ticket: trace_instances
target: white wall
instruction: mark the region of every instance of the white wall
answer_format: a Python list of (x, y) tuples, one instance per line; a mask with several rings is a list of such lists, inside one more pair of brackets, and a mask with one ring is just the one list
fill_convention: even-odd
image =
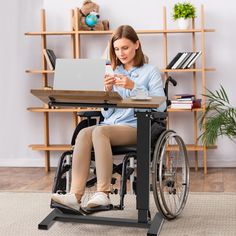
[[(40, 38), (24, 36), (25, 32), (40, 30), (40, 7), (46, 8), (47, 30), (70, 30), (70, 9), (81, 6), (82, 1), (69, 0), (21, 1), (4, 1), (4, 5), (0, 10), (1, 41), (0, 46), (0, 69), (1, 73), (0, 86), (1, 111), (0, 120), (0, 141), (1, 145), (0, 154), (0, 166), (44, 166), (44, 153), (35, 151), (28, 148), (29, 143), (43, 143), (43, 116), (39, 113), (33, 113), (26, 111), (27, 107), (40, 105), (39, 101), (30, 94), (30, 89), (40, 87), (41, 80), (39, 75), (24, 74), (25, 69), (40, 69)], [(236, 96), (233, 88), (236, 84), (232, 68), (236, 67), (233, 55), (235, 49), (236, 33), (232, 26), (236, 19), (234, 12), (236, 3), (232, 0), (226, 5), (221, 0), (209, 1), (197, 1), (190, 1), (199, 9), (202, 2), (205, 7), (205, 17), (206, 27), (216, 29), (215, 33), (206, 34), (206, 62), (208, 67), (216, 67), (216, 72), (207, 72), (207, 88), (212, 89), (217, 89), (221, 83), (228, 92), (230, 99), (235, 106)], [(176, 1), (163, 1), (149, 0), (147, 5), (144, 1), (128, 0), (111, 1), (95, 0), (101, 7), (100, 11), (101, 19), (109, 19), (112, 30), (122, 24), (130, 24), (136, 29), (162, 29), (162, 6), (167, 6), (168, 28), (176, 28), (176, 23), (171, 20), (171, 9)], [(216, 150), (208, 151), (208, 166), (236, 166), (235, 149), (235, 144), (225, 138), (220, 138)], [(72, 116), (68, 114), (54, 114), (50, 117), (51, 137), (51, 143), (69, 143), (72, 130)], [(151, 64), (156, 64), (159, 68), (163, 68), (163, 37), (156, 35), (141, 36), (144, 51), (149, 56)], [(109, 36), (96, 36), (96, 44), (93, 36), (83, 36), (82, 41), (82, 57), (97, 57), (101, 55)], [(190, 114), (183, 113), (171, 115), (171, 121), (175, 124), (175, 128), (184, 138), (186, 142), (191, 141), (191, 134), (192, 130)], [(168, 35), (169, 60), (179, 51), (189, 49), (191, 40), (190, 35)], [(66, 36), (50, 36), (48, 40), (48, 47), (54, 49), (58, 57), (70, 57), (70, 38)], [(170, 88), (170, 94), (187, 91), (183, 89), (192, 88), (188, 80), (187, 74), (174, 74), (180, 85), (176, 89)], [(58, 153), (54, 153), (52, 163), (56, 164)], [(197, 24), (201, 16), (198, 10)], [(199, 96), (202, 91), (198, 90)], [(200, 51), (200, 44), (197, 45)], [(200, 36), (197, 41), (200, 42)]]
[[(27, 147), (35, 134), (31, 133), (31, 128), (34, 126), (33, 121), (36, 124), (41, 121), (26, 111), (26, 108), (31, 105), (33, 100), (29, 93), (30, 88), (35, 86), (35, 81), (26, 76), (24, 72), (27, 67), (34, 67), (34, 65), (38, 64), (37, 60), (33, 60), (36, 56), (35, 52), (39, 50), (39, 45), (29, 41), (27, 42), (24, 33), (27, 29), (39, 26), (39, 19), (37, 15), (43, 3), (42, 1), (33, 2), (29, 0), (21, 1), (16, 0), (14, 1), (7, 1), (0, 7), (0, 27), (1, 31), (0, 48), (1, 55), (0, 58), (0, 69), (1, 73), (0, 86), (1, 112), (0, 119), (0, 165), (25, 165), (36, 157), (42, 158), (39, 153), (34, 153), (29, 149)], [(41, 137), (37, 137), (39, 142)]]

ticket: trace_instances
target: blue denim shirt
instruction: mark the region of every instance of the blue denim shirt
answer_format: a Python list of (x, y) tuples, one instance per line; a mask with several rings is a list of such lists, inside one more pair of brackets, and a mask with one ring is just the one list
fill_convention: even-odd
[[(134, 96), (136, 96), (137, 90), (148, 91), (148, 96), (165, 96), (163, 86), (162, 79), (159, 70), (154, 66), (149, 64), (145, 64), (140, 67), (134, 67), (128, 71), (124, 69), (123, 64), (117, 67), (114, 72), (116, 74), (122, 74), (126, 76), (134, 82), (134, 88), (131, 90), (116, 86), (113, 86), (113, 91), (117, 91), (123, 99)], [(100, 124), (115, 125), (113, 124), (122, 125), (127, 125), (133, 127), (137, 127), (137, 120), (134, 116), (134, 109), (132, 108), (125, 109), (121, 108), (110, 108), (107, 110), (102, 109), (102, 114), (104, 117), (104, 121)], [(164, 111), (166, 108), (166, 104), (164, 103), (156, 110), (160, 111)]]

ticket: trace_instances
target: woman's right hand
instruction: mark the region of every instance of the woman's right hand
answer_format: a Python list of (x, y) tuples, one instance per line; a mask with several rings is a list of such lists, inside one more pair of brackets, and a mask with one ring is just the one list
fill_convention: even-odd
[(115, 79), (114, 75), (108, 75), (110, 74), (106, 75), (105, 76), (104, 80), (105, 90), (108, 91), (112, 91), (113, 87), (113, 86), (115, 83)]

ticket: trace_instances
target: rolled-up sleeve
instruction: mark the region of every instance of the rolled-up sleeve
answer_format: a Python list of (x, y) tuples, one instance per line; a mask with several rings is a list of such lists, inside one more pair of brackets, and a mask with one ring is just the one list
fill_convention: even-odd
[[(163, 87), (163, 83), (160, 72), (159, 71), (155, 66), (154, 68), (150, 74), (150, 80), (148, 84), (149, 96), (160, 96), (165, 97), (164, 89)], [(164, 111), (166, 108), (166, 103), (164, 103), (156, 110), (160, 111)]]
[[(153, 68), (148, 67), (146, 71), (144, 69), (144, 72), (140, 75), (141, 79), (136, 80), (132, 80), (134, 81), (134, 88), (131, 90), (127, 90), (126, 93), (127, 97), (130, 96), (136, 96), (138, 92), (138, 91), (143, 90), (141, 91), (147, 92), (148, 96), (160, 96), (165, 97), (162, 78), (160, 72), (157, 67), (153, 66), (151, 67)], [(166, 108), (166, 103), (164, 103), (156, 110), (160, 111), (164, 111)]]

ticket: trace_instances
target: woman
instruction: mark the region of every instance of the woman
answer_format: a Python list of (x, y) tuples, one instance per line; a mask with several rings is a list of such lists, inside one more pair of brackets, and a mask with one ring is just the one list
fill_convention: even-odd
[[(87, 203), (87, 207), (92, 208), (90, 207), (106, 206), (110, 204), (109, 196), (112, 176), (112, 153), (111, 146), (126, 145), (132, 145), (136, 143), (137, 129), (137, 121), (132, 108), (126, 109), (110, 108), (107, 110), (101, 110), (105, 120), (99, 125), (86, 128), (80, 131), (77, 137), (75, 147), (73, 152), (72, 175), (72, 180), (70, 193), (63, 195), (57, 194), (53, 194), (52, 199), (57, 202), (78, 210), (80, 209), (81, 199), (84, 193), (87, 179), (89, 174), (91, 154), (92, 146), (95, 153), (95, 157), (97, 181), (97, 191)], [(158, 69), (151, 65), (145, 64), (144, 56), (139, 39), (134, 29), (130, 26), (126, 25), (122, 25), (116, 30), (111, 39), (110, 44), (110, 54), (111, 64), (114, 71), (114, 75), (106, 75), (104, 81), (105, 91), (116, 91), (124, 98), (126, 98), (142, 94), (148, 94), (148, 96), (165, 96), (161, 77)], [(158, 109), (162, 112), (165, 108), (165, 104)]]

